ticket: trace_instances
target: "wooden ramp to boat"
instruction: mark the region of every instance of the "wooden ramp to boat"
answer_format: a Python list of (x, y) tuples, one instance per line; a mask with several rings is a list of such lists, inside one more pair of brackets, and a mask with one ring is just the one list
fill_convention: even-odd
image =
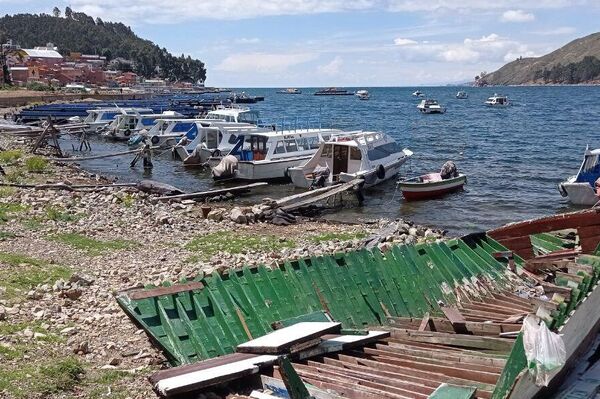
[(352, 190), (357, 186), (361, 186), (365, 181), (361, 179), (355, 179), (351, 181), (317, 189), (307, 191), (303, 193), (282, 198), (276, 201), (276, 203), (283, 211), (291, 211), (314, 204), (320, 201), (326, 200), (347, 191)]

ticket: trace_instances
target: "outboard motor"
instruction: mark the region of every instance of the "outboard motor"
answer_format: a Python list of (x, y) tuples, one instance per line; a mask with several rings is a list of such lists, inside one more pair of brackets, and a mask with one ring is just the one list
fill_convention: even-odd
[(460, 176), (459, 175), (456, 165), (453, 161), (447, 161), (442, 167), (440, 173), (440, 175), (443, 180), (452, 178)]
[(237, 170), (238, 160), (235, 156), (231, 155), (226, 155), (220, 162), (217, 166), (212, 169), (212, 174), (214, 179), (218, 180), (219, 179), (224, 179), (234, 177), (236, 170)]

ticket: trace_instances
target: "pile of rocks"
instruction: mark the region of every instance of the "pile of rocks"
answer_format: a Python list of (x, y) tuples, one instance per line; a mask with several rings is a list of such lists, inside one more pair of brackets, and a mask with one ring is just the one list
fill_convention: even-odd
[[(295, 216), (271, 204), (262, 203), (264, 204), (247, 207), (235, 207), (230, 210), (223, 208), (217, 208), (208, 210), (206, 216), (208, 220), (219, 222), (224, 220), (228, 220), (240, 224), (250, 224), (260, 222), (266, 222), (281, 226), (289, 225), (296, 222)], [(208, 209), (208, 207), (203, 208)]]

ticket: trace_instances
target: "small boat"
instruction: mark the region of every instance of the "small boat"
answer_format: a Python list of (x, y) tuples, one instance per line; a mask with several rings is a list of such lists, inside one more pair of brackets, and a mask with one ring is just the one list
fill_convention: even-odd
[(597, 186), (597, 181), (600, 177), (600, 149), (590, 150), (588, 146), (584, 153), (584, 158), (577, 175), (571, 176), (565, 181), (559, 184), (559, 192), (563, 197), (567, 197), (572, 204), (589, 206), (594, 205), (600, 200), (596, 190)]
[(296, 88), (286, 88), (288, 89), (283, 89), (276, 92), (279, 94), (302, 94), (302, 91)]
[(242, 93), (235, 93), (229, 98), (233, 103), (242, 104), (246, 104), (255, 103), (259, 101), (263, 101), (264, 100), (264, 96), (251, 96), (244, 92), (240, 92)]
[(449, 193), (455, 192), (463, 189), (464, 184), (466, 184), (467, 179), (465, 175), (458, 173), (453, 162), (447, 162), (442, 168), (441, 172), (427, 174), (405, 180), (398, 181), (398, 186), (401, 190), (405, 199), (411, 201), (438, 198)]
[(370, 95), (368, 91), (366, 90), (359, 90), (354, 94), (361, 100), (368, 100), (370, 97)]
[(457, 95), (456, 93), (456, 98), (459, 99), (466, 99), (468, 98), (468, 94), (464, 91), (458, 91)]
[(343, 89), (339, 89), (334, 87), (330, 87), (332, 88), (323, 89), (315, 92), (314, 95), (321, 96), (342, 96), (353, 95), (354, 93), (348, 91)]
[(493, 96), (488, 98), (485, 102), (485, 105), (491, 107), (506, 107), (511, 105), (507, 97), (502, 95), (494, 94)]
[(423, 97), (424, 95), (420, 90), (416, 90), (416, 91), (412, 93), (413, 96), (418, 97)]
[(318, 151), (307, 162), (300, 166), (289, 168), (288, 173), (294, 185), (301, 188), (311, 188), (327, 186), (340, 182), (346, 182), (359, 178), (364, 178), (366, 187), (373, 186), (396, 176), (403, 165), (413, 153), (408, 149), (402, 149), (392, 137), (382, 132), (370, 132), (359, 131), (355, 132), (347, 132), (333, 135), (330, 140), (320, 143)]
[(426, 99), (421, 101), (419, 105), (417, 105), (417, 109), (422, 113), (428, 114), (439, 113), (441, 114), (446, 112), (446, 108), (441, 106), (436, 100), (432, 99)]
[(115, 119), (103, 129), (102, 134), (103, 136), (119, 140), (129, 140), (134, 135), (144, 130), (147, 131), (160, 119), (180, 119), (185, 116), (175, 111), (165, 111), (160, 114), (142, 114), (136, 111), (134, 112), (130, 112), (123, 110), (121, 114), (115, 116)]
[(153, 110), (149, 108), (131, 108), (109, 107), (104, 108), (98, 108), (87, 110), (87, 116), (80, 122), (85, 125), (84, 130), (89, 133), (94, 133), (98, 132), (110, 124), (114, 120), (116, 116), (125, 113), (153, 114)]

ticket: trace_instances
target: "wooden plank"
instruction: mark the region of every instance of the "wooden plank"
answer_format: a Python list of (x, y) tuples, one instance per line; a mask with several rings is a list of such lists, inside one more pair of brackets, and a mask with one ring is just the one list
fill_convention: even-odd
[(348, 190), (356, 185), (365, 182), (361, 179), (355, 179), (351, 181), (337, 186), (333, 189), (329, 191), (313, 197), (300, 201), (296, 203), (284, 206), (281, 208), (285, 211), (289, 211), (294, 210), (301, 207), (312, 204), (330, 197)]
[(341, 183), (336, 183), (336, 184), (329, 186), (311, 190), (306, 191), (302, 193), (289, 196), (276, 200), (277, 205), (282, 206), (291, 202), (318, 194), (330, 191)]
[(509, 352), (511, 350), (514, 341), (500, 338), (465, 335), (434, 332), (420, 332), (396, 329), (391, 330), (391, 337), (397, 337), (403, 339), (420, 342), (435, 343), (454, 346)]
[(232, 193), (241, 192), (255, 188), (268, 185), (268, 182), (259, 182), (246, 185), (220, 189), (198, 192), (159, 197), (158, 200), (170, 200), (199, 199), (218, 195), (225, 194), (229, 192)]
[(126, 292), (128, 297), (132, 300), (139, 300), (143, 299), (156, 297), (160, 296), (177, 294), (177, 293), (203, 289), (204, 285), (200, 282), (191, 282), (187, 283), (177, 284), (171, 286), (165, 287), (161, 287), (150, 289), (143, 289), (132, 291)]
[(418, 331), (425, 331), (428, 326), (429, 328), (430, 320), (429, 312), (426, 312), (419, 326)]
[(327, 333), (337, 333), (341, 328), (341, 323), (331, 322), (302, 322), (291, 326), (276, 330), (268, 334), (237, 346), (237, 352), (254, 353), (285, 353), (294, 345), (303, 342), (311, 340)]
[[(289, 397), (289, 394), (285, 386), (284, 382), (280, 379), (265, 375), (261, 375), (261, 383), (264, 390), (268, 390), (274, 393), (276, 398)], [(307, 385), (308, 391), (312, 398), (319, 399), (342, 399), (343, 397), (338, 395), (333, 392), (328, 392), (317, 388), (313, 386)]]
[(271, 364), (277, 360), (277, 356), (266, 355), (262, 355), (214, 367), (191, 372), (163, 379), (156, 384), (155, 388), (161, 396), (168, 397), (189, 392), (230, 381), (249, 375), (257, 373), (260, 367)]

